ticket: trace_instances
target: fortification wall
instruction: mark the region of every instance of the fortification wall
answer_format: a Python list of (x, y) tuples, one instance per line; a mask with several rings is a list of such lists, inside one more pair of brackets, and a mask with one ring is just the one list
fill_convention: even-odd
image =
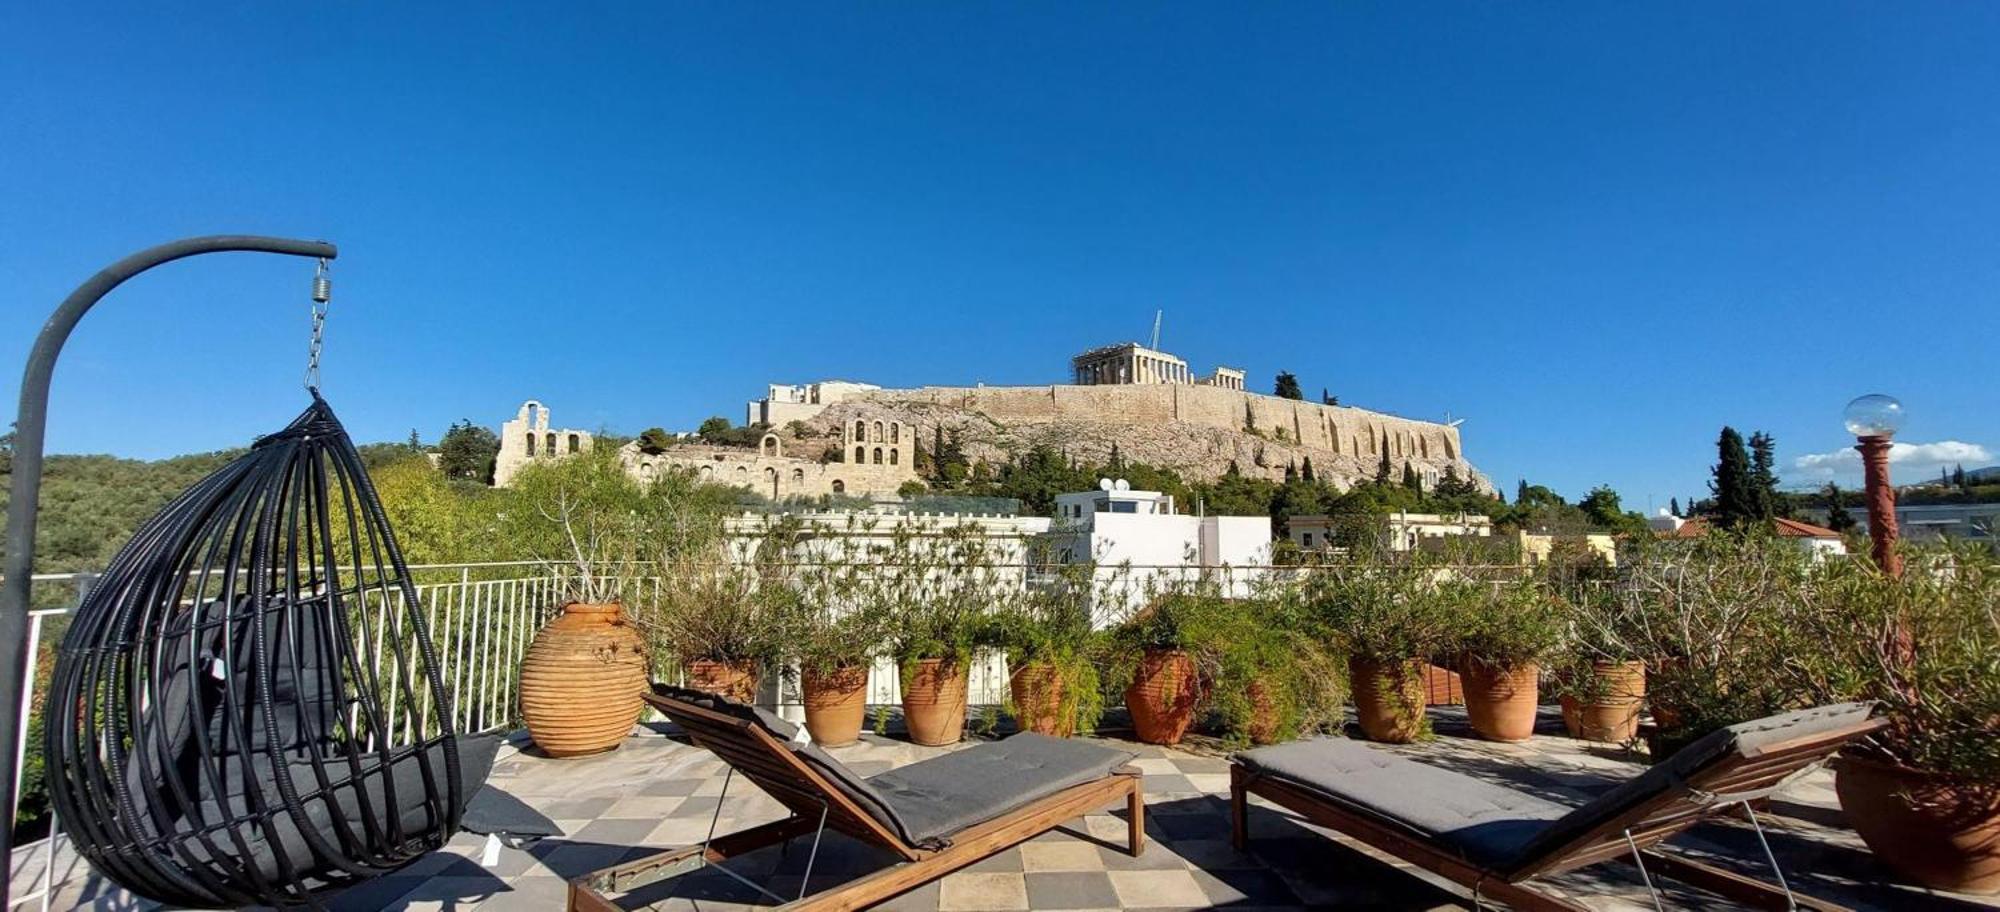
[(856, 400), (886, 405), (915, 402), (980, 414), (1002, 424), (1064, 422), (1152, 424), (1185, 423), (1233, 433), (1250, 433), (1335, 455), (1378, 458), (1385, 446), (1392, 459), (1456, 462), (1463, 460), (1459, 429), (1440, 423), (1414, 420), (1358, 408), (1285, 399), (1250, 392), (1195, 385), (1065, 385), (1026, 387), (925, 387), (914, 390), (884, 390), (865, 393)]

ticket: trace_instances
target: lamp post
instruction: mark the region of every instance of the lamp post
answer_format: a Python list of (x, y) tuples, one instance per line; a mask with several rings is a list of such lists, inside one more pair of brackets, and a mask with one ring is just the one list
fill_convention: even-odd
[(1862, 455), (1872, 555), (1879, 568), (1896, 578), (1902, 575), (1902, 561), (1896, 549), (1898, 529), (1895, 513), (1895, 491), (1889, 479), (1889, 458), (1894, 434), (1901, 428), (1904, 418), (1902, 403), (1893, 397), (1881, 394), (1870, 394), (1853, 399), (1844, 410), (1845, 427), (1858, 438), (1857, 449)]

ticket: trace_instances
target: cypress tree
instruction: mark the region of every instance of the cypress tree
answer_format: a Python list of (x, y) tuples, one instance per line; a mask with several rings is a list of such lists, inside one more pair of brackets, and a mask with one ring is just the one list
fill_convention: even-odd
[(1752, 477), (1750, 458), (1740, 434), (1731, 427), (1725, 426), (1718, 436), (1718, 462), (1712, 469), (1711, 489), (1715, 499), (1715, 513), (1718, 524), (1726, 528), (1734, 528), (1758, 518), (1756, 493)]
[(1781, 513), (1778, 486), (1779, 480), (1775, 470), (1775, 442), (1771, 435), (1760, 431), (1753, 433), (1749, 441), (1752, 463), (1751, 479), (1756, 519), (1768, 521)]
[(1421, 482), (1411, 463), (1406, 461), (1403, 468), (1402, 483), (1405, 488), (1421, 493), (1422, 489)]
[[(1954, 469), (1952, 476), (1952, 486), (1962, 489), (1966, 487), (1966, 477), (1962, 464), (1957, 464)], [(415, 433), (413, 430), (412, 435), (414, 444)]]
[(1391, 479), (1392, 466), (1388, 452), (1386, 437), (1381, 450), (1381, 455), (1375, 480), (1379, 484), (1388, 484)]
[(1307, 482), (1314, 482), (1316, 480), (1310, 456), (1305, 456), (1300, 470), (1300, 474), (1303, 480)]
[(1670, 515), (1681, 518), (1682, 514), (1680, 504), (1677, 497), (1672, 497), (1670, 500)]
[(1287, 484), (1299, 480), (1299, 472), (1296, 463), (1289, 461), (1285, 469), (1284, 480)]
[(1524, 477), (1517, 481), (1517, 490), (1515, 502), (1517, 505), (1523, 503), (1527, 498), (1529, 486)]

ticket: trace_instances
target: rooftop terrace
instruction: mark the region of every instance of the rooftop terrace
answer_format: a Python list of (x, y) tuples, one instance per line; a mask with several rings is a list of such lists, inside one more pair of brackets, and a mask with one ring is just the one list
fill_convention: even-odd
[[(1432, 875), (1358, 846), (1255, 799), (1247, 854), (1229, 846), (1227, 756), (1206, 742), (1174, 750), (1105, 738), (1136, 753), (1146, 781), (1148, 849), (1137, 859), (1124, 853), (1124, 810), (1106, 808), (877, 907), (912, 910), (1141, 909), (1462, 908), (1471, 897)], [(660, 849), (699, 843), (714, 823), (718, 835), (777, 819), (781, 806), (738, 776), (723, 795), (725, 766), (709, 752), (689, 745), (672, 725), (647, 722), (613, 752), (569, 760), (546, 759), (518, 733), (502, 751), (491, 780), (560, 823), (566, 834), (522, 849), (503, 848), (491, 865), (482, 863), (484, 839), (466, 835), (401, 871), (340, 895), (332, 904), (338, 910), (543, 910), (564, 908), (566, 879)], [(1820, 771), (1795, 784), (1772, 804), (1766, 832), (1795, 890), (1859, 909), (2000, 909), (2000, 897), (1952, 897), (1898, 885), (1843, 825), (1828, 773)], [(1545, 707), (1539, 736), (1521, 745), (1472, 740), (1457, 709), (1432, 709), (1438, 739), (1392, 751), (1564, 802), (1580, 802), (1638, 770), (1636, 759), (1614, 748), (1565, 738), (1557, 714)], [(724, 910), (771, 907), (776, 904), (717, 872), (700, 871), (624, 899), (625, 909)], [(1551, 881), (1562, 893), (1594, 909), (1642, 909), (1652, 905), (1636, 872), (1618, 865), (1599, 865)], [(155, 908), (96, 877), (77, 859), (58, 848), (52, 909), (141, 910)], [(1704, 825), (1675, 841), (1675, 846), (1749, 875), (1768, 879), (1752, 830), (1729, 821)], [(811, 889), (816, 891), (889, 863), (887, 856), (829, 832), (813, 871)], [(861, 743), (832, 751), (859, 774), (870, 775), (952, 749), (919, 747), (896, 738), (865, 734)], [(733, 862), (733, 869), (783, 895), (798, 891), (806, 853), (773, 849)], [(1662, 885), (1669, 908), (1723, 908), (1721, 899), (1669, 882)], [(40, 880), (44, 842), (16, 853), (17, 884)]]

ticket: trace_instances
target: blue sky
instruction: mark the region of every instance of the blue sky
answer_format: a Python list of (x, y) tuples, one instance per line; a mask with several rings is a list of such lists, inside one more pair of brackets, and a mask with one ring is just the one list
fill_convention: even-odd
[[(805, 6), (485, 4), (473, 16), (376, 4), (77, 5), (17, 4), (0, 27), (0, 400), (12, 403), (27, 344), (50, 306), (107, 260), (182, 235), (244, 231), (330, 238), (341, 245), (323, 386), (358, 438), (432, 437), (459, 417), (496, 425), (525, 397), (548, 402), (559, 424), (633, 431), (731, 416), (767, 382), (842, 377), (895, 385), (1057, 382), (1074, 350), (1147, 334), (1155, 308), (1166, 310), (1163, 344), (1203, 370), (1219, 362), (1246, 367), (1260, 389), (1282, 368), (1350, 403), (1422, 418), (1464, 417), (1467, 455), (1507, 490), (1522, 475), (1572, 496), (1611, 482), (1636, 509), (1701, 492), (1719, 425), (1774, 432), (1788, 481), (1810, 478), (1793, 460), (1842, 450), (1841, 404), (1862, 391), (1895, 392), (1912, 413), (1905, 440), (2000, 452), (2000, 167), (2000, 5), (1359, 5), (814, 4)], [(172, 265), (121, 289), (84, 323), (57, 373), (52, 449), (152, 456), (235, 445), (285, 422), (300, 404), (310, 263), (237, 254)], [(1903, 477), (1936, 472), (1915, 449)]]

